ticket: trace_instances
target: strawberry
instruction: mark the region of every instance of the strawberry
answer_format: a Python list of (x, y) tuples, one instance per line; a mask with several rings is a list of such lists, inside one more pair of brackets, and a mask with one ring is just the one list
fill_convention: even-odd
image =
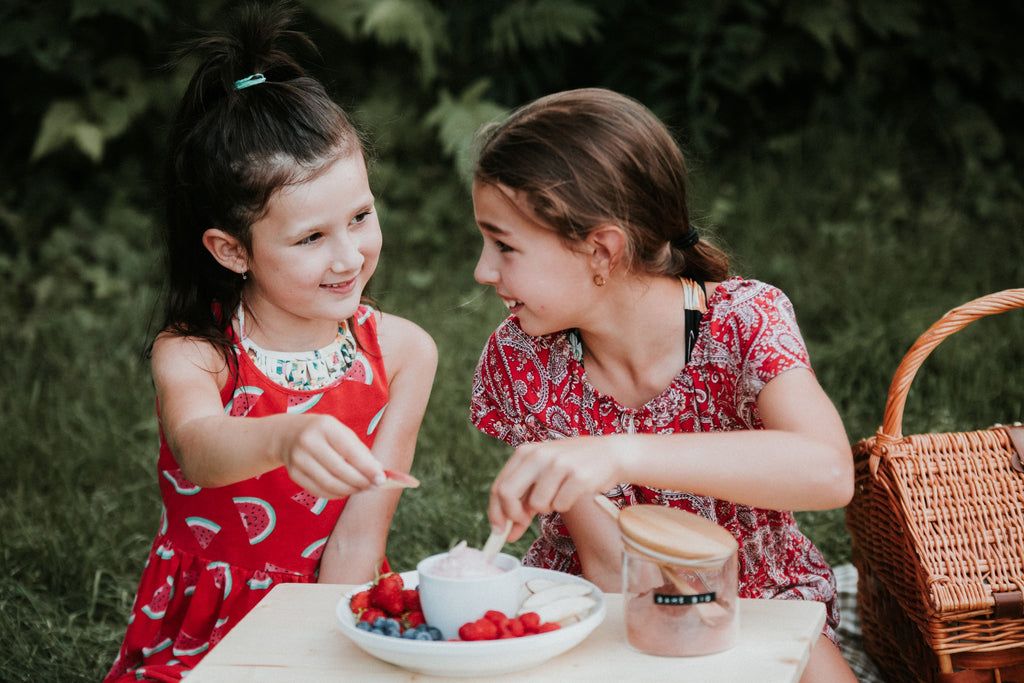
[(548, 622), (540, 625), (537, 633), (546, 633), (551, 631), (558, 630), (562, 627), (557, 623)]
[(363, 610), (359, 617), (359, 621), (366, 621), (372, 623), (378, 618), (387, 616), (381, 609), (374, 607), (370, 607), (364, 610)]
[(350, 608), (352, 612), (358, 614), (362, 611), (370, 607), (369, 594), (369, 590), (364, 590), (353, 595), (350, 600)]
[(379, 576), (376, 582), (369, 590), (369, 601), (371, 606), (376, 607), (384, 611), (388, 617), (400, 617), (404, 609), (404, 604), (402, 594), (404, 583), (400, 575), (390, 572)]
[(402, 591), (403, 611), (409, 611), (413, 612), (421, 610), (420, 597), (418, 589), (405, 589)]
[(425, 623), (425, 618), (421, 610), (407, 612), (403, 618), (402, 621), (406, 628), (414, 628), (417, 626)]

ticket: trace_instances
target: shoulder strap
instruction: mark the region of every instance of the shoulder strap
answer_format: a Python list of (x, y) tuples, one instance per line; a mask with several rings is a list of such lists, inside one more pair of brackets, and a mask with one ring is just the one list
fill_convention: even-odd
[(698, 282), (685, 278), (680, 278), (684, 291), (685, 357), (685, 362), (689, 363), (692, 351), (695, 344), (701, 320), (707, 309), (707, 297), (704, 282)]

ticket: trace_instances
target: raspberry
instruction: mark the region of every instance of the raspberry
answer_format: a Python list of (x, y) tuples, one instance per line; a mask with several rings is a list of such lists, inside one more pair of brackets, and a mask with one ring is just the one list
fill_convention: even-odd
[(461, 639), (465, 641), (472, 641), (483, 640), (485, 639), (481, 633), (478, 624), (475, 622), (468, 622), (460, 627), (458, 632)]
[(499, 624), (508, 619), (505, 614), (499, 611), (495, 610), (489, 610), (482, 617), (496, 624)]
[(500, 632), (497, 625), (493, 622), (485, 618), (481, 618), (475, 622), (478, 626), (479, 631), (483, 637), (484, 640), (493, 640), (498, 638)]
[(460, 627), (459, 631), (459, 635), (462, 640), (496, 640), (499, 636), (499, 631), (497, 626), (491, 621), (485, 618), (481, 618), (473, 622), (469, 622)]
[(518, 619), (524, 628), (526, 633), (535, 633), (538, 631), (540, 624), (540, 619), (538, 614), (534, 612), (528, 612), (519, 616)]
[(518, 618), (508, 620), (507, 622), (503, 627), (503, 633), (507, 631), (512, 637), (520, 637), (526, 635), (526, 630), (522, 621)]

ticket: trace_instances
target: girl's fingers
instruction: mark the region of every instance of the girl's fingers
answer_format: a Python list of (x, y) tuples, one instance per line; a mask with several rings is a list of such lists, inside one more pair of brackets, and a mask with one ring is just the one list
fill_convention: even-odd
[(289, 474), (295, 482), (311, 493), (331, 499), (338, 499), (372, 487), (378, 479), (383, 482), (386, 478), (380, 464), (361, 441), (348, 429), (335, 420), (318, 421), (298, 440), (287, 461)]
[(314, 458), (299, 458), (296, 466), (289, 471), (289, 475), (294, 482), (310, 493), (319, 497), (330, 499), (336, 499), (349, 495), (352, 491), (348, 488), (342, 489), (337, 486), (337, 480)]
[(346, 495), (372, 487), (374, 483), (372, 474), (368, 476), (354, 466), (351, 461), (332, 449), (317, 460), (324, 472), (323, 486), (330, 490), (339, 492), (346, 491), (341, 495)]
[(517, 496), (530, 514), (552, 512), (555, 508), (556, 498), (560, 497), (568, 482), (572, 477), (574, 458), (566, 458), (562, 450), (562, 442), (543, 444), (532, 444), (516, 453), (508, 470), (507, 484), (509, 497)]
[(533, 479), (529, 488), (523, 496), (524, 507), (532, 513), (540, 514), (553, 511), (553, 502), (563, 484), (564, 480), (557, 470), (548, 469), (539, 471)]
[(513, 528), (508, 538), (514, 541), (520, 537), (528, 527), (533, 517), (533, 512), (524, 507), (523, 500), (528, 489), (521, 489), (510, 474), (507, 465), (498, 476), (492, 486), (488, 509), (489, 517), (493, 526), (498, 529), (504, 529), (507, 520), (513, 520)]
[(560, 486), (560, 477), (549, 477), (544, 464), (544, 458), (539, 456), (535, 445), (528, 445), (517, 450), (499, 474), (492, 487), (489, 505), (489, 515), (493, 524), (498, 528), (502, 528), (507, 520), (512, 520), (514, 525), (510, 537), (513, 541), (518, 539), (528, 528), (535, 514), (551, 512), (550, 502)]
[(581, 497), (586, 494), (594, 493), (597, 489), (593, 491), (588, 490), (586, 486), (579, 483), (575, 478), (570, 476), (566, 478), (558, 489), (554, 493), (549, 504), (552, 510), (560, 512), (566, 511), (574, 507)]
[(336, 429), (332, 429), (327, 435), (327, 444), (330, 452), (323, 454), (321, 461), (332, 476), (359, 490), (383, 483), (387, 478), (380, 463), (361, 440), (350, 430), (339, 423), (335, 423)]

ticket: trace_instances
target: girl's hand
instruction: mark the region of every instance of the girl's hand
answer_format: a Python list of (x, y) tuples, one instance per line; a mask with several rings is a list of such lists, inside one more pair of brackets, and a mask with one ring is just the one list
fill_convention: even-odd
[(490, 520), (496, 529), (503, 529), (507, 520), (511, 519), (514, 525), (508, 539), (513, 541), (522, 536), (535, 514), (568, 511), (582, 498), (610, 488), (618, 482), (623, 462), (629, 458), (628, 442), (612, 436), (602, 437), (585, 436), (523, 445), (516, 449), (492, 485), (489, 508)]
[(332, 416), (319, 414), (308, 414), (300, 416), (292, 416), (294, 428), (288, 431), (280, 446), (280, 458), (292, 480), (314, 495), (331, 499), (341, 498), (383, 483), (386, 478), (381, 465), (351, 429)]

